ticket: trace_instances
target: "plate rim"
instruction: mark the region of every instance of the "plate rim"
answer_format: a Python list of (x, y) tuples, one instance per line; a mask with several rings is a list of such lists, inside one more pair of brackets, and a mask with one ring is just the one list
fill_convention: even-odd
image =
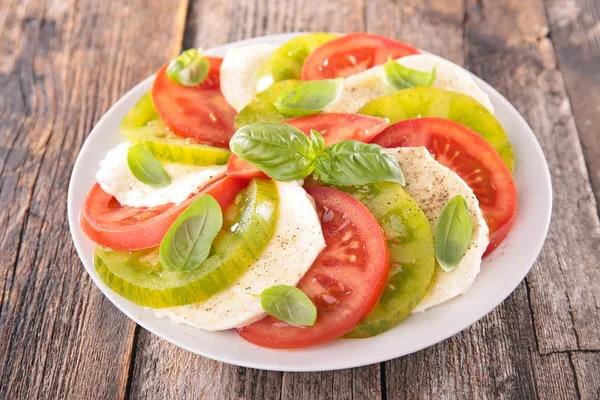
[[(547, 237), (551, 219), (553, 200), (551, 176), (547, 161), (540, 143), (526, 120), (519, 112), (505, 97), (489, 84), (471, 72), (445, 58), (441, 57), (467, 72), (486, 93), (494, 93), (499, 101), (516, 117), (520, 125), (525, 126), (533, 139), (533, 147), (528, 149), (543, 160), (542, 179), (549, 190), (549, 195), (543, 204), (548, 211), (545, 217), (541, 237), (531, 256), (531, 262), (518, 276), (511, 280), (510, 288), (492, 307), (469, 318), (470, 322), (457, 328), (444, 331), (438, 340), (422, 345), (418, 345), (400, 354), (393, 352), (389, 355), (346, 363), (330, 363), (327, 367), (313, 366), (296, 366), (292, 367), (267, 364), (256, 361), (241, 361), (219, 355), (218, 352), (201, 351), (166, 335), (154, 328), (151, 323), (138, 316), (133, 312), (118, 304), (119, 301), (128, 301), (110, 290), (100, 279), (91, 272), (86, 260), (81, 239), (82, 234), (79, 224), (79, 208), (74, 205), (75, 177), (85, 164), (82, 155), (88, 152), (92, 142), (90, 138), (98, 133), (98, 127), (102, 125), (132, 97), (138, 98), (148, 90), (144, 88), (155, 78), (153, 74), (135, 85), (113, 104), (106, 111), (90, 131), (79, 151), (69, 179), (67, 202), (67, 211), (70, 233), (78, 256), (86, 271), (94, 283), (116, 308), (134, 322), (158, 337), (188, 351), (217, 361), (249, 368), (274, 371), (295, 372), (308, 372), (329, 371), (366, 366), (405, 356), (435, 345), (468, 328), (494, 310), (512, 294), (529, 272), (538, 258)], [(224, 51), (230, 47), (259, 43), (278, 43), (308, 32), (289, 33), (261, 36), (228, 43), (206, 50), (206, 54)], [(92, 261), (91, 270), (94, 270)]]

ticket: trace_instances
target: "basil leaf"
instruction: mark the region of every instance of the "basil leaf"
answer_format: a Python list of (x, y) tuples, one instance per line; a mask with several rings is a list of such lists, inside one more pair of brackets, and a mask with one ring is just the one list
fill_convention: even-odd
[(425, 72), (412, 69), (405, 66), (389, 58), (384, 67), (385, 74), (387, 83), (396, 90), (400, 90), (417, 86), (423, 86), (427, 87), (433, 85), (437, 74), (435, 66), (431, 72)]
[(358, 141), (344, 141), (326, 147), (324, 152), (317, 159), (315, 163), (315, 173), (318, 179), (328, 184), (344, 186), (362, 185), (386, 181), (390, 181), (405, 185), (405, 179), (398, 163), (394, 156), (379, 145), (362, 143)]
[(309, 81), (296, 88), (289, 89), (285, 91), (280, 95), (275, 103), (276, 107), (281, 114), (290, 117), (303, 116), (315, 114), (322, 112), (326, 107), (338, 100), (343, 90), (344, 82), (343, 78)]
[(313, 148), (317, 155), (323, 152), (324, 148), (325, 148), (325, 144), (323, 136), (317, 131), (313, 129), (310, 130), (311, 136), (311, 143), (313, 147)]
[(208, 256), (214, 239), (220, 230), (223, 222), (222, 211), (216, 200), (211, 195), (202, 195), (188, 206), (174, 222), (161, 241), (159, 249), (159, 258), (164, 270), (183, 272), (190, 271), (198, 267)]
[(311, 140), (301, 131), (291, 125), (276, 123), (255, 123), (240, 128), (230, 140), (230, 149), (242, 159), (260, 169), (273, 179), (287, 181), (304, 178), (314, 170), (314, 161), (319, 153), (323, 151), (323, 140), (318, 133)]
[(310, 139), (296, 128), (286, 124), (268, 123), (255, 123), (239, 129), (230, 141), (230, 148), (237, 155), (274, 179), (285, 181), (305, 178), (314, 170), (317, 178), (326, 183), (334, 185), (361, 185), (383, 181), (392, 181), (404, 185), (404, 177), (397, 161), (392, 155), (380, 146), (356, 141), (345, 141), (324, 148), (324, 140), (318, 131), (312, 129)]
[(278, 285), (265, 289), (261, 294), (261, 305), (266, 313), (291, 325), (298, 326), (312, 326), (316, 322), (317, 314), (317, 310), (315, 306), (305, 293), (296, 287), (285, 285)]
[(439, 264), (444, 271), (451, 272), (460, 262), (468, 248), (472, 236), (473, 228), (466, 201), (462, 196), (458, 195), (449, 200), (439, 217), (436, 225), (434, 237), (435, 247), (435, 255)]
[(150, 151), (146, 149), (143, 145), (134, 145), (128, 148), (127, 162), (130, 170), (136, 179), (147, 185), (154, 187), (164, 187), (170, 185), (171, 181), (170, 177), (164, 169), (160, 161), (155, 158)]
[(195, 86), (201, 83), (206, 77), (210, 69), (210, 64), (207, 58), (201, 54), (201, 52), (194, 48), (182, 52), (180, 56), (170, 62), (167, 67), (166, 72), (170, 80), (179, 84), (186, 86)]

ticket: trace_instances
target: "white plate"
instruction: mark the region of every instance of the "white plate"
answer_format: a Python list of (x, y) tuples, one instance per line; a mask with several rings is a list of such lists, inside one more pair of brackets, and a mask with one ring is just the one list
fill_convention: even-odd
[[(234, 331), (218, 332), (206, 332), (155, 317), (154, 312), (134, 304), (111, 291), (100, 279), (93, 266), (93, 243), (81, 231), (78, 221), (78, 212), (88, 191), (94, 185), (96, 172), (107, 151), (124, 140), (118, 129), (119, 123), (127, 112), (152, 85), (153, 76), (141, 82), (110, 108), (94, 128), (84, 144), (76, 161), (69, 186), (68, 207), (70, 229), (78, 253), (87, 271), (101, 291), (125, 314), (144, 328), (172, 343), (197, 354), (220, 361), (247, 367), (283, 371), (319, 371), (356, 367), (388, 360), (409, 354), (435, 344), (465, 329), (491, 311), (509, 296), (529, 271), (542, 247), (549, 226), (552, 198), (549, 170), (542, 150), (534, 134), (524, 119), (510, 103), (488, 84), (475, 76), (476, 81), (490, 97), (498, 118), (507, 132), (515, 151), (515, 168), (514, 177), (518, 192), (518, 210), (513, 228), (503, 244), (484, 260), (480, 273), (471, 289), (465, 294), (421, 314), (413, 315), (393, 329), (373, 338), (356, 340), (338, 340), (311, 348), (289, 351), (274, 350), (257, 347), (244, 341)], [(251, 39), (224, 45), (206, 52), (211, 55), (224, 56), (229, 46), (256, 43), (281, 44), (297, 34), (282, 34)]]

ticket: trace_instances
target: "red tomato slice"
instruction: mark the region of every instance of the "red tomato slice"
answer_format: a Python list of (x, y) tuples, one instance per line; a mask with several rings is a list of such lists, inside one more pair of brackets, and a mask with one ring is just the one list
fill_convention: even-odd
[(357, 140), (363, 142), (368, 143), (388, 126), (385, 119), (360, 114), (344, 113), (323, 113), (313, 115), (294, 118), (281, 122), (294, 126), (310, 137), (310, 129), (317, 130), (323, 136), (326, 146), (346, 140)]
[(376, 219), (364, 205), (350, 195), (329, 187), (308, 187), (307, 191), (315, 200), (327, 246), (297, 285), (314, 303), (318, 312), (316, 323), (310, 327), (299, 327), (291, 326), (271, 316), (266, 317), (259, 321), (239, 330), (239, 334), (246, 340), (259, 346), (283, 349), (300, 348), (320, 344), (337, 338), (348, 332), (374, 308), (382, 292), (389, 273), (389, 255), (385, 236)]
[[(323, 113), (313, 115), (294, 118), (282, 122), (296, 127), (308, 136), (310, 136), (310, 130), (314, 129), (320, 132), (324, 139), (326, 146), (332, 144), (346, 140), (356, 140), (368, 143), (377, 135), (387, 127), (387, 121), (381, 118), (358, 114), (344, 113)], [(230, 158), (228, 163), (227, 174), (231, 176), (241, 177), (249, 179), (267, 177), (264, 173), (233, 154)]]
[(179, 205), (169, 204), (151, 208), (140, 208), (123, 206), (112, 196), (101, 189), (99, 184), (95, 184), (88, 194), (80, 212), (79, 220), (82, 229), (90, 239), (99, 244), (120, 251), (129, 251), (152, 247), (158, 245), (167, 231), (182, 211), (190, 205), (192, 201), (203, 194), (209, 194), (215, 198), (223, 210), (233, 202), (237, 194), (247, 185), (248, 181), (226, 177), (208, 186)]
[(394, 59), (413, 54), (420, 54), (419, 50), (401, 42), (379, 35), (364, 33), (351, 33), (317, 47), (306, 59), (303, 65), (301, 75), (302, 80), (319, 80), (350, 76), (366, 70), (374, 66), (384, 64), (390, 56)]
[(470, 186), (476, 196), (490, 231), (490, 242), (484, 256), (493, 251), (505, 238), (512, 226), (516, 214), (517, 204), (517, 194), (515, 184), (509, 170), (498, 153), (478, 134), (470, 129), (454, 121), (438, 118), (417, 118), (399, 122), (390, 126), (372, 141), (386, 148), (403, 147), (414, 147), (425, 146), (436, 160), (456, 173)]
[(245, 161), (238, 156), (233, 153), (228, 160), (227, 169), (227, 175), (233, 177), (251, 180), (255, 178), (259, 178), (270, 179), (265, 173), (258, 169), (257, 169), (251, 164)]
[(228, 147), (231, 136), (235, 133), (234, 122), (236, 111), (227, 103), (220, 90), (219, 72), (222, 59), (218, 58), (208, 57), (211, 67), (208, 75), (202, 83), (193, 87), (189, 87), (178, 84), (170, 80), (165, 72), (167, 65), (163, 66), (157, 73), (152, 90), (152, 96), (155, 107), (163, 120), (173, 132), (181, 136), (195, 139), (202, 142), (222, 147)]

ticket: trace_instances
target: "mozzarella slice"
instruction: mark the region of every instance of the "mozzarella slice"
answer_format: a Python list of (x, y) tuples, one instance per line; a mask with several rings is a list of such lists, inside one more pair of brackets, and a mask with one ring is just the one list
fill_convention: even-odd
[(155, 188), (145, 184), (135, 178), (128, 167), (127, 158), (128, 150), (131, 145), (128, 141), (119, 145), (107, 153), (105, 158), (100, 164), (100, 168), (96, 175), (97, 180), (103, 190), (116, 198), (120, 204), (135, 207), (154, 207), (171, 203), (179, 204), (186, 200), (191, 195), (198, 192), (202, 188), (224, 176), (226, 172), (226, 166), (212, 166), (208, 167), (164, 162), (163, 167), (170, 177), (172, 181), (169, 186), (161, 188)]
[[(400, 58), (396, 61), (409, 68), (421, 71), (430, 72), (436, 67), (436, 79), (432, 86), (442, 89), (469, 95), (481, 103), (493, 113), (493, 107), (488, 96), (476, 83), (469, 73), (452, 63), (437, 56), (426, 54), (419, 54)], [(357, 111), (368, 102), (377, 98), (391, 94), (396, 91), (386, 83), (384, 65), (379, 65), (344, 79), (344, 89), (338, 101), (328, 107), (324, 112), (335, 112), (352, 113)]]
[(344, 87), (342, 93), (337, 101), (330, 105), (324, 112), (349, 113), (353, 113), (357, 111), (368, 102), (377, 98), (394, 93), (394, 91), (386, 82), (384, 68), (380, 65), (348, 77), (344, 79)]
[(319, 219), (312, 199), (297, 182), (276, 182), (280, 198), (277, 220), (273, 236), (262, 254), (239, 279), (235, 284), (202, 303), (155, 310), (158, 316), (170, 318), (177, 322), (188, 324), (201, 329), (212, 331), (243, 327), (257, 321), (265, 315), (259, 300), (250, 294), (259, 294), (268, 287), (282, 284), (295, 286), (312, 265), (319, 253), (326, 247)]
[(429, 220), (433, 230), (442, 211), (449, 199), (457, 195), (462, 195), (466, 200), (473, 225), (473, 234), (467, 251), (458, 266), (451, 272), (445, 272), (437, 265), (433, 283), (428, 292), (412, 312), (420, 312), (426, 309), (445, 302), (467, 291), (471, 286), (480, 270), (482, 256), (489, 242), (488, 237), (488, 228), (479, 206), (478, 201), (470, 187), (454, 172), (437, 162), (423, 146), (414, 148), (405, 148), (389, 149), (399, 162), (406, 179), (405, 191), (412, 197), (422, 209)]
[(277, 46), (266, 44), (254, 44), (241, 47), (234, 47), (229, 49), (222, 63), (220, 73), (221, 90), (227, 102), (234, 108), (239, 111), (250, 102), (256, 93), (257, 75), (262, 64), (277, 47)]

